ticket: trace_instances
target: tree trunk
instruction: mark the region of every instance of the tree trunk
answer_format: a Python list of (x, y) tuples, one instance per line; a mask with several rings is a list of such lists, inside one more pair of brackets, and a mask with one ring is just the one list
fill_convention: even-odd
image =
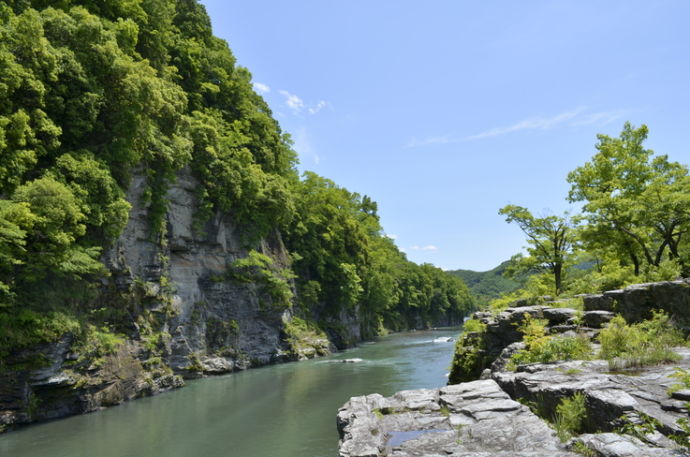
[(562, 272), (562, 265), (561, 263), (557, 263), (556, 265), (555, 263), (553, 270), (555, 282), (556, 296), (560, 295), (561, 290)]

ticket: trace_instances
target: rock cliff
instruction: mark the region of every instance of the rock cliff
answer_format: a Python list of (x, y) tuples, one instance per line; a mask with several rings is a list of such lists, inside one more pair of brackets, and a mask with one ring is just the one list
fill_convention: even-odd
[[(7, 361), (11, 369), (0, 371), (0, 431), (22, 424), (92, 411), (135, 398), (154, 394), (184, 385), (183, 379), (230, 372), (275, 362), (300, 359), (328, 353), (332, 345), (323, 335), (310, 335), (306, 342), (286, 338), (284, 325), (292, 319), (291, 309), (275, 303), (271, 295), (259, 283), (234, 281), (226, 277), (228, 265), (237, 259), (246, 257), (249, 247), (242, 237), (243, 227), (238, 227), (230, 215), (217, 214), (200, 230), (195, 231), (196, 181), (188, 170), (183, 170), (169, 191), (165, 235), (152, 240), (148, 228), (149, 216), (142, 202), (147, 183), (140, 173), (134, 177), (126, 195), (132, 206), (128, 226), (103, 258), (111, 274), (102, 283), (98, 301), (108, 307), (119, 307), (119, 325), (127, 330), (112, 352), (102, 354), (87, 344), (77, 344), (69, 332), (55, 344), (45, 344), (12, 354)], [(271, 258), (279, 267), (288, 265), (289, 259), (279, 233), (275, 232), (252, 247)]]

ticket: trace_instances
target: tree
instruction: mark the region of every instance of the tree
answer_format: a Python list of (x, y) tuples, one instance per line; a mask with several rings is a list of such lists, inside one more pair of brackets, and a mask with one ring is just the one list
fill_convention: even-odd
[(553, 215), (542, 217), (534, 217), (527, 208), (515, 205), (508, 205), (499, 210), (499, 214), (506, 216), (506, 221), (510, 223), (515, 222), (528, 238), (529, 247), (527, 249), (534, 266), (545, 268), (553, 275), (556, 296), (562, 291), (563, 278), (565, 261), (571, 250), (574, 238), (571, 221), (567, 215), (562, 217)]
[(622, 262), (630, 262), (634, 267), (635, 274), (639, 275), (644, 264), (657, 268), (665, 258), (684, 264), (681, 254), (680, 243), (690, 227), (690, 178), (686, 167), (676, 162), (670, 162), (665, 155), (653, 157), (653, 151), (642, 147), (649, 131), (645, 125), (635, 129), (630, 123), (626, 123), (619, 137), (614, 139), (606, 135), (598, 135), (597, 152), (589, 162), (568, 174), (568, 182), (572, 185), (568, 198), (570, 202), (584, 202), (583, 211), (587, 225), (583, 230), (583, 241), (586, 247), (594, 250), (602, 248), (615, 251)]

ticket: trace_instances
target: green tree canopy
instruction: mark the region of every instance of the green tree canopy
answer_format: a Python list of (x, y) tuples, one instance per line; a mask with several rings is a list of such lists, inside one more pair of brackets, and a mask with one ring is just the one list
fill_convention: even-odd
[(510, 223), (515, 222), (527, 237), (529, 258), (527, 258), (531, 267), (541, 267), (546, 269), (553, 275), (555, 292), (557, 296), (562, 290), (564, 270), (564, 266), (574, 241), (573, 224), (568, 216), (557, 216), (553, 215), (542, 217), (534, 217), (529, 210), (523, 207), (514, 205), (508, 205), (499, 210), (499, 214), (506, 216), (506, 221)]
[(635, 129), (630, 123), (626, 123), (619, 137), (615, 138), (604, 135), (598, 135), (597, 152), (589, 162), (568, 174), (568, 182), (572, 185), (568, 198), (572, 202), (583, 202), (583, 214), (586, 225), (583, 229), (582, 239), (587, 247), (594, 250), (613, 249), (624, 262), (632, 263), (636, 275), (640, 274), (641, 267), (646, 264), (657, 268), (665, 258), (685, 264), (680, 245), (689, 228), (690, 212), (690, 179), (687, 167), (676, 162), (672, 162), (664, 155), (653, 157), (653, 151), (644, 148), (643, 144), (649, 131), (645, 125)]

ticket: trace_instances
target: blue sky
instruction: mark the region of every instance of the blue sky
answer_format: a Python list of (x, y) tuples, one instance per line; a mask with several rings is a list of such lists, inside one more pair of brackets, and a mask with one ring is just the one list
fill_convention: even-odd
[(526, 206), (539, 215), (568, 210), (566, 174), (594, 155), (597, 132), (617, 136), (626, 120), (650, 126), (649, 147), (679, 162), (690, 164), (688, 137), (690, 130), (690, 2), (683, 0), (468, 1), (452, 0), (409, 1), (239, 0), (203, 0), (211, 17), (216, 35), (227, 40), (240, 65), (251, 70), (256, 89), (261, 92), (284, 130), (292, 135), (302, 170), (310, 170), (377, 201), (384, 229), (414, 262), (429, 262), (446, 269), (488, 270), (521, 250), (525, 239), (517, 227), (508, 225), (496, 212), (508, 203)]

